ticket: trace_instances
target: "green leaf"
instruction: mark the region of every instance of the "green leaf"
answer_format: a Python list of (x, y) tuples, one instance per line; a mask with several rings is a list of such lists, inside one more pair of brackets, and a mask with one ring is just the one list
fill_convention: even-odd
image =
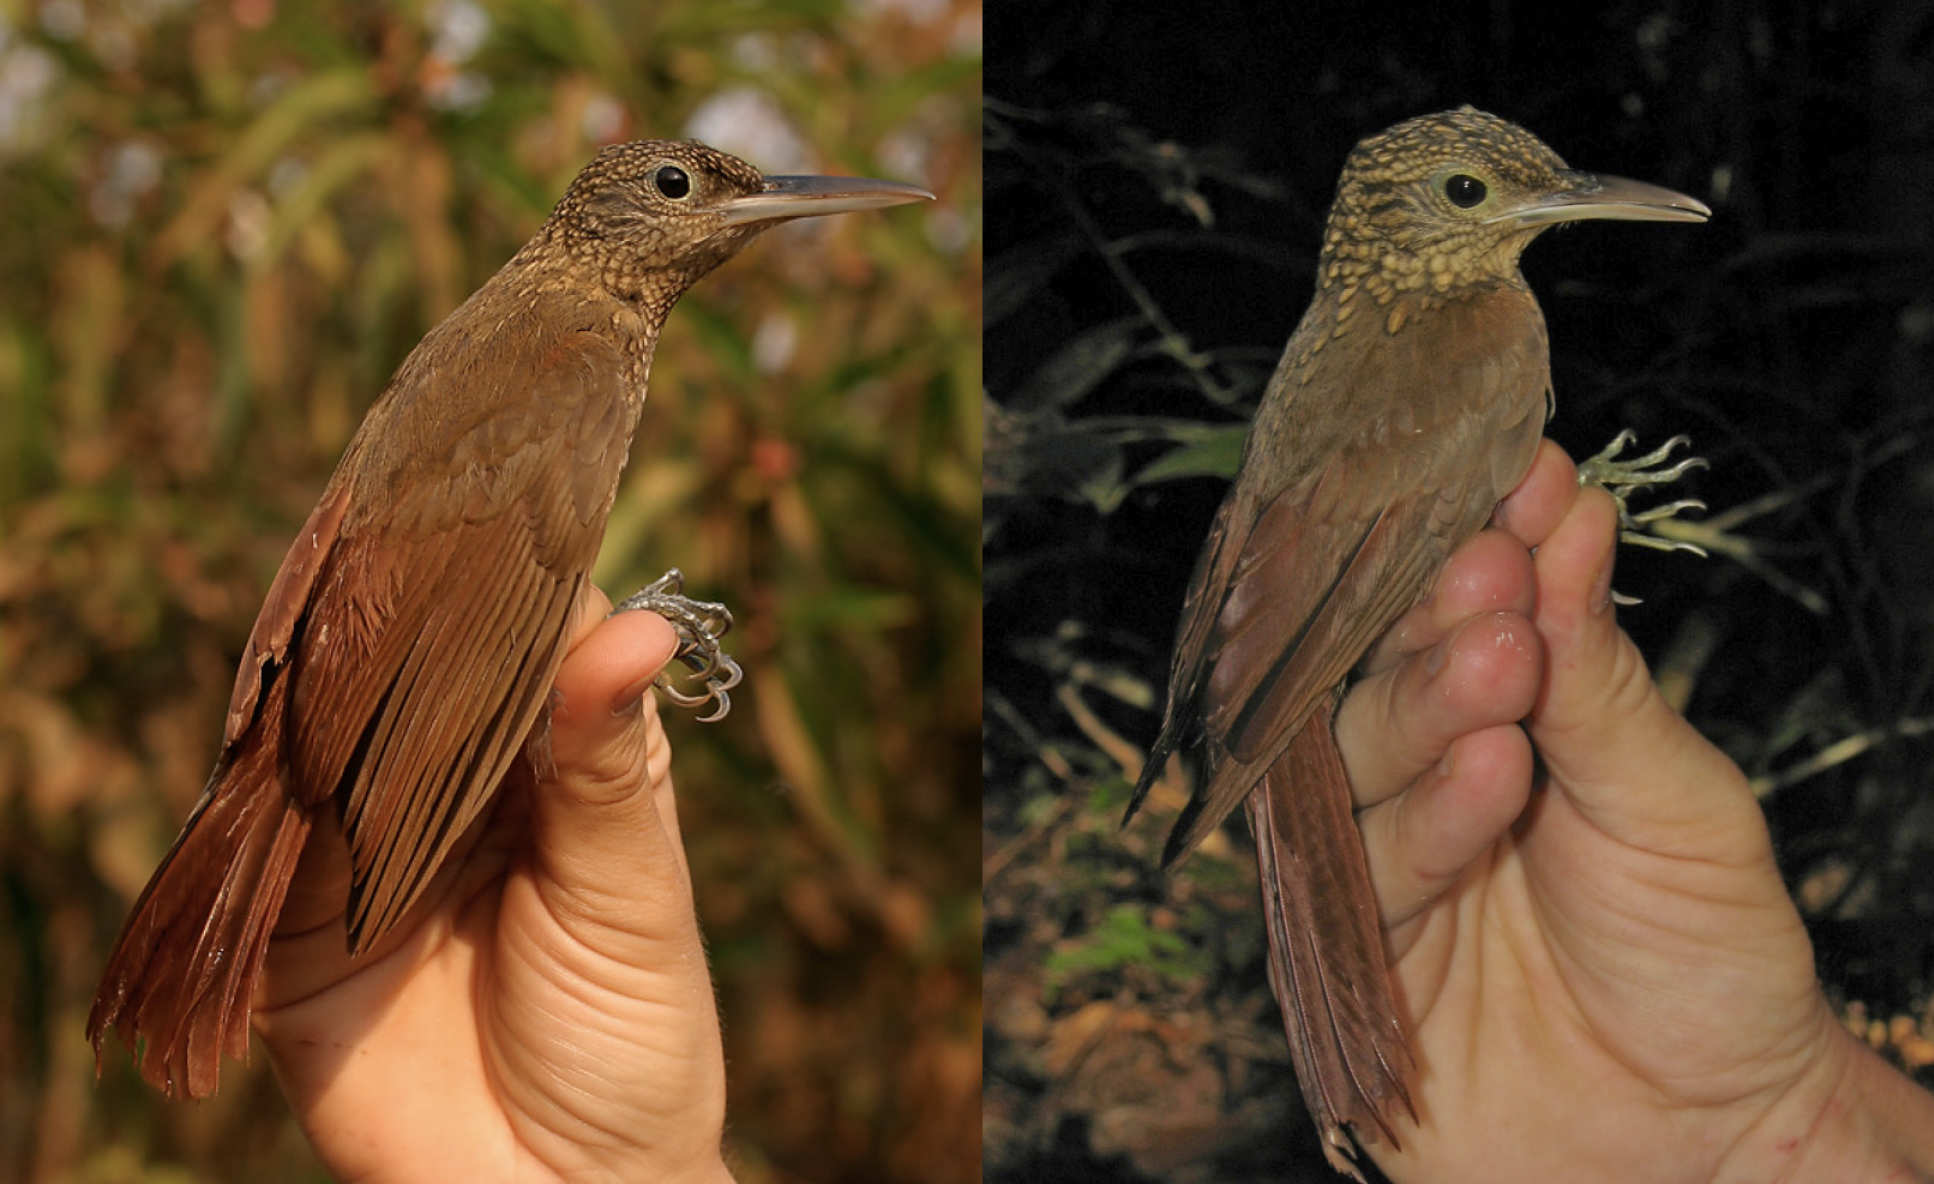
[(1020, 386), (1007, 405), (1018, 410), (1037, 410), (1044, 407), (1067, 407), (1077, 402), (1116, 370), (1134, 352), (1134, 340), (1143, 322), (1137, 317), (1124, 317), (1102, 323), (1072, 337)]
[(1122, 904), (1111, 909), (1097, 926), (1082, 937), (1053, 952), (1047, 957), (1045, 981), (1049, 992), (1057, 992), (1078, 975), (1110, 972), (1129, 966), (1139, 966), (1167, 978), (1186, 980), (1200, 976), (1207, 968), (1205, 955), (1175, 933), (1153, 927), (1142, 904)]
[(1164, 454), (1135, 474), (1132, 484), (1139, 486), (1187, 478), (1210, 476), (1232, 479), (1238, 469), (1250, 426), (1245, 423), (1199, 427), (1177, 432), (1181, 440), (1178, 447)]

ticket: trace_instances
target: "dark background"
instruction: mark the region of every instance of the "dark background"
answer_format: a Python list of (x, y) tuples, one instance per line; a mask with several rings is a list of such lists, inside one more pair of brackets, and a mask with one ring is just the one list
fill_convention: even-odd
[(1620, 612), (1672, 698), (1759, 783), (1830, 993), (1900, 1063), (1926, 1065), (1933, 1049), (1934, 790), (1927, 733), (1934, 668), (1934, 447), (1928, 440), (1934, 405), (1934, 10), (1924, 3), (1725, 5), (1626, 3), (1575, 9), (1532, 3), (1396, 7), (1215, 2), (1171, 6), (993, 4), (988, 19), (986, 368), (990, 419), (985, 517), (986, 1170), (991, 1179), (1328, 1179), (1300, 1107), (1262, 968), (1252, 866), (1240, 828), (1165, 884), (1150, 869), (1178, 800), (1118, 833), (1119, 813), (1148, 741), (1188, 568), (1236, 458), (1242, 424), (1309, 296), (1321, 219), (1350, 145), (1403, 118), (1468, 102), (1530, 127), (1573, 166), (1658, 182), (1705, 198), (1716, 212), (1706, 227), (1595, 224), (1543, 235), (1523, 263), (1550, 323), (1558, 441), (1582, 457), (1628, 426), (1650, 444), (1684, 431), (1713, 465), (1685, 487), (1711, 505), (1728, 550), (1704, 561), (1626, 549), (1617, 584), (1646, 603)]

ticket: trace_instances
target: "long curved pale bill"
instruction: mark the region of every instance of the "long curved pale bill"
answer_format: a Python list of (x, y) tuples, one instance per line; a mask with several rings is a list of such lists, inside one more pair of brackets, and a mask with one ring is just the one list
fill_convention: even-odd
[(1528, 202), (1512, 210), (1500, 214), (1492, 221), (1508, 221), (1527, 226), (1586, 219), (1703, 222), (1711, 216), (1711, 208), (1694, 198), (1666, 188), (1626, 178), (1572, 171), (1564, 174), (1570, 185), (1565, 189)]
[(797, 218), (875, 209), (919, 201), (935, 201), (935, 195), (914, 185), (878, 179), (807, 175), (767, 176), (763, 191), (733, 199), (722, 206), (726, 224)]

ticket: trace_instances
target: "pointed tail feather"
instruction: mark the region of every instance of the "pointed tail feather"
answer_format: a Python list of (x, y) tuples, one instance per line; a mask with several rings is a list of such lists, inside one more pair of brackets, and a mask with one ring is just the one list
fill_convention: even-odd
[[(87, 1035), (95, 1046), (98, 1072), (107, 1027), (116, 1027), (130, 1050), (137, 1052), (142, 1076), (170, 1096), (206, 1097), (215, 1091), (222, 1055), (244, 1061), (248, 1048), (251, 1001), (277, 917), (309, 832), (309, 818), (281, 785), (279, 752), (262, 738), (276, 729), (257, 727), (224, 758), (178, 838), (135, 905), (108, 962), (89, 1017)], [(280, 720), (278, 684), (263, 715)]]
[(1166, 719), (1162, 730), (1149, 752), (1123, 815), (1120, 826), (1125, 829), (1133, 819), (1156, 781), (1161, 777), (1168, 759), (1176, 747), (1176, 728)]
[(1256, 843), (1269, 950), (1269, 982), (1281, 1008), (1295, 1072), (1333, 1167), (1360, 1180), (1362, 1176), (1344, 1156), (1355, 1154), (1344, 1124), (1360, 1139), (1381, 1136), (1398, 1145), (1392, 1126), (1398, 1107), (1415, 1118), (1408, 1085), (1415, 1069), (1391, 988), (1378, 913), (1341, 758), (1331, 730), (1332, 703), (1327, 698), (1245, 803)]

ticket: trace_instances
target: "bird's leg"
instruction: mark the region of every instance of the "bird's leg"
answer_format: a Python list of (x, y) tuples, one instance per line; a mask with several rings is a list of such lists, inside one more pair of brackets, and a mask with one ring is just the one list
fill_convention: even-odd
[(1605, 489), (1618, 505), (1622, 542), (1665, 551), (1687, 551), (1706, 558), (1706, 549), (1690, 541), (1665, 537), (1652, 530), (1656, 524), (1676, 518), (1682, 511), (1707, 509), (1704, 503), (1696, 499), (1683, 499), (1634, 513), (1626, 500), (1638, 489), (1674, 482), (1692, 469), (1708, 467), (1704, 458), (1689, 456), (1672, 464), (1665, 463), (1674, 449), (1691, 444), (1688, 436), (1676, 435), (1647, 455), (1620, 459), (1620, 455), (1637, 437), (1630, 429), (1621, 431), (1602, 451), (1577, 466), (1580, 485), (1593, 484)]
[(682, 593), (683, 574), (675, 568), (617, 604), (613, 613), (645, 609), (664, 617), (676, 631), (680, 644), (673, 657), (691, 669), (693, 678), (702, 681), (703, 692), (686, 692), (675, 688), (671, 671), (662, 672), (654, 682), (661, 693), (681, 708), (700, 708), (716, 700), (713, 710), (698, 717), (702, 723), (723, 719), (730, 710), (729, 691), (740, 683), (744, 674), (740, 666), (720, 648), (719, 639), (732, 627), (732, 616), (724, 604), (693, 600)]

